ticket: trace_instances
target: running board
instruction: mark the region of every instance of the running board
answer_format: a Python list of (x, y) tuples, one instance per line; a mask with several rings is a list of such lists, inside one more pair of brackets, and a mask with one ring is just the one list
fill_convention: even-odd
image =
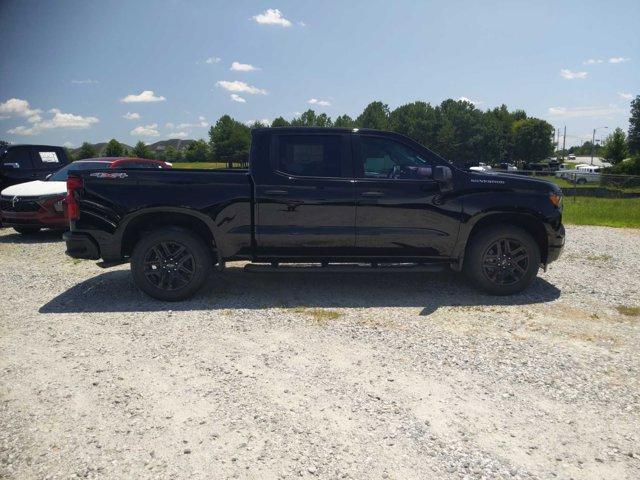
[(355, 273), (378, 272), (423, 272), (430, 273), (445, 271), (446, 264), (386, 264), (382, 265), (376, 264), (327, 264), (323, 266), (286, 264), (286, 266), (281, 266), (278, 264), (265, 264), (249, 263), (244, 266), (244, 271), (251, 273), (290, 273), (294, 272), (303, 273), (311, 272), (326, 273)]

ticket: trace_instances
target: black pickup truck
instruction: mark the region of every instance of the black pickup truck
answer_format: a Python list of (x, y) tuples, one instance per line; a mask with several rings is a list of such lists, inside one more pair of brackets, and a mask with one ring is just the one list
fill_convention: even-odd
[(554, 183), (513, 175), (461, 171), (417, 142), (397, 133), (368, 130), (321, 128), (266, 128), (253, 130), (249, 170), (123, 170), (84, 172), (68, 178), (67, 208), (71, 230), (65, 234), (68, 255), (76, 258), (103, 259), (102, 267), (130, 261), (133, 277), (141, 290), (160, 300), (180, 300), (193, 295), (203, 284), (215, 265), (222, 270), (226, 261), (245, 260), (253, 262), (244, 268), (259, 270), (298, 268), (283, 264), (318, 264), (318, 269), (408, 267), (430, 270), (448, 267), (465, 271), (478, 286), (493, 294), (511, 294), (524, 290), (534, 279), (540, 266), (544, 267), (559, 257), (564, 241), (561, 191)]

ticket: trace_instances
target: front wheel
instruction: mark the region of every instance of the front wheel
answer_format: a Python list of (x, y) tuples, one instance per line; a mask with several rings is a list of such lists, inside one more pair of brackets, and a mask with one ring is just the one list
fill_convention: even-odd
[(502, 225), (489, 228), (474, 236), (468, 248), (464, 264), (465, 273), (478, 287), (494, 295), (508, 295), (521, 292), (531, 284), (537, 274), (540, 262), (540, 251), (536, 242), (526, 231), (512, 226)]
[(134, 280), (136, 284), (143, 292), (157, 299), (167, 301), (179, 301), (190, 297), (197, 292), (207, 279), (212, 269), (212, 262), (211, 251), (200, 237), (186, 230), (167, 228), (150, 233), (137, 243), (131, 256), (131, 267)]

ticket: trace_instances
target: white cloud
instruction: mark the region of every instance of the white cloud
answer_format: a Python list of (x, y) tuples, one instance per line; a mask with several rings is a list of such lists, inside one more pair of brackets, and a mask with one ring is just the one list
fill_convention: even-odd
[(137, 95), (132, 94), (128, 95), (120, 100), (121, 102), (126, 103), (138, 103), (159, 102), (167, 100), (164, 96), (155, 96), (154, 91), (146, 90)]
[(249, 85), (244, 82), (240, 81), (227, 81), (221, 80), (216, 83), (216, 85), (228, 91), (236, 93), (260, 94), (265, 95), (267, 94), (266, 90), (262, 89)]
[(247, 72), (259, 70), (259, 68), (254, 66), (250, 64), (245, 64), (234, 61), (231, 66), (230, 70), (234, 71)]
[(560, 74), (563, 78), (568, 79), (584, 79), (588, 76), (587, 72), (574, 72), (568, 69), (560, 69)]
[(151, 136), (155, 137), (160, 135), (157, 129), (158, 126), (156, 122), (155, 124), (137, 126), (132, 130), (130, 131), (130, 135), (135, 136)]
[(231, 100), (235, 102), (242, 103), (246, 103), (246, 100), (242, 97), (241, 96), (234, 93), (230, 95)]
[(199, 115), (198, 120), (202, 122), (206, 122), (206, 118), (204, 116), (200, 116)]
[(633, 94), (629, 93), (622, 92), (618, 92), (618, 96), (622, 99), (626, 100), (630, 100), (633, 99)]
[(464, 101), (472, 104), (475, 106), (480, 105), (484, 103), (484, 101), (473, 100), (467, 97), (463, 96), (462, 96), (457, 99), (460, 101)]
[(20, 135), (29, 136), (36, 135), (38, 132), (35, 128), (31, 127), (32, 128), (28, 128), (24, 126), (18, 126), (8, 130), (7, 133), (16, 135)]
[(303, 27), (305, 27), (308, 25), (303, 21), (299, 21), (298, 24), (299, 25)]
[(128, 120), (136, 120), (141, 118), (140, 114), (135, 112), (128, 112), (122, 116), (124, 118)]
[(311, 104), (312, 105), (325, 106), (330, 106), (331, 104), (329, 101), (316, 99), (317, 98), (310, 98), (307, 103)]
[[(87, 129), (92, 125), (99, 122), (98, 118), (90, 116), (86, 117), (69, 113), (64, 113), (58, 109), (51, 109), (48, 113), (54, 114), (49, 118), (43, 120), (41, 116), (34, 110), (28, 108), (24, 110), (24, 103), (14, 103), (8, 107), (8, 110), (16, 112), (16, 106), (22, 112), (22, 116), (28, 116), (27, 121), (33, 125), (30, 127), (22, 126), (18, 126), (8, 130), (8, 133), (18, 135), (35, 135), (45, 130), (56, 129)], [(4, 104), (0, 105), (0, 112), (2, 108), (7, 102)]]
[(272, 25), (278, 25), (284, 27), (290, 27), (292, 24), (292, 22), (282, 16), (282, 12), (278, 9), (267, 9), (266, 11), (260, 14), (254, 16), (251, 18), (259, 24)]
[(77, 85), (86, 84), (96, 84), (100, 83), (96, 80), (92, 79), (82, 79), (80, 80), (74, 79), (70, 81), (73, 84), (79, 84)]
[(204, 62), (204, 63), (209, 64), (216, 64), (220, 62), (222, 58), (218, 57), (208, 57)]
[(31, 123), (35, 123), (41, 120), (40, 114), (42, 111), (38, 109), (32, 109), (30, 106), (28, 101), (22, 99), (12, 98), (0, 104), (0, 114), (7, 118), (14, 116), (25, 117)]
[(174, 132), (167, 134), (167, 138), (179, 138), (183, 139), (189, 137), (188, 132), (184, 131), (180, 131), (178, 132)]
[(44, 120), (35, 124), (35, 128), (42, 130), (49, 129), (63, 128), (70, 129), (84, 129), (88, 128), (93, 124), (98, 123), (99, 119), (95, 117), (86, 117), (69, 113), (64, 113), (57, 109), (51, 109), (48, 113), (53, 113), (53, 117), (47, 120)]
[(67, 141), (63, 143), (63, 146), (67, 148), (73, 148), (74, 146), (73, 142)]
[(611, 57), (613, 58), (609, 58), (608, 62), (614, 64), (622, 63), (626, 62), (630, 60), (630, 58), (626, 57)]
[(549, 116), (564, 118), (610, 118), (616, 115), (625, 113), (627, 111), (614, 105), (608, 105), (610, 106), (592, 107), (576, 107), (572, 108), (562, 107), (549, 107), (548, 112)]
[(604, 63), (602, 59), (597, 59), (591, 58), (582, 62), (583, 65), (592, 65)]

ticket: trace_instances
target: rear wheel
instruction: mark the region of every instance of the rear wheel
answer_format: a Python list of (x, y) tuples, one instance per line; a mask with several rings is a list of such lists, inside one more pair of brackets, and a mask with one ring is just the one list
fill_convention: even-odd
[(508, 295), (520, 292), (529, 286), (536, 276), (540, 262), (540, 253), (538, 245), (526, 231), (512, 226), (502, 225), (489, 228), (481, 232), (472, 239), (465, 258), (465, 273), (478, 287), (494, 295)]
[(37, 227), (13, 227), (16, 232), (23, 235), (30, 235), (38, 233), (41, 229)]
[(176, 301), (185, 299), (195, 294), (207, 279), (212, 269), (212, 259), (210, 250), (202, 239), (196, 235), (186, 230), (166, 228), (151, 233), (140, 240), (136, 245), (131, 256), (131, 268), (135, 283), (145, 293), (157, 299), (168, 301)]
[(587, 183), (587, 180), (584, 178), (581, 178), (577, 179), (576, 183), (579, 185), (583, 185)]

